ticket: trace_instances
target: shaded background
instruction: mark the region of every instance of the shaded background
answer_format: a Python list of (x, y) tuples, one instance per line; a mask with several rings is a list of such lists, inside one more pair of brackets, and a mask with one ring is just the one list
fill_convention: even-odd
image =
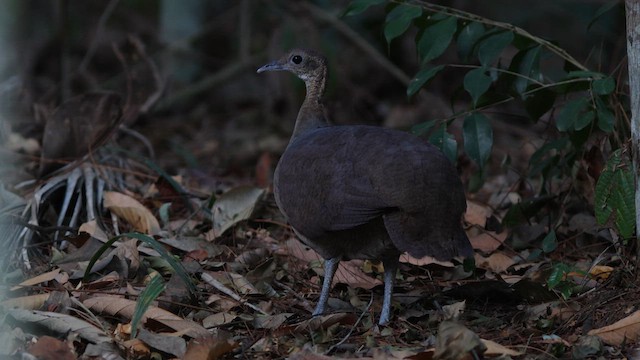
[[(284, 74), (256, 75), (255, 68), (296, 46), (316, 48), (328, 56), (331, 69), (326, 102), (335, 123), (368, 123), (407, 129), (424, 121), (444, 117), (469, 106), (470, 100), (462, 89), (463, 69), (449, 68), (437, 77), (420, 96), (408, 100), (405, 94), (407, 81), (419, 70), (412, 30), (387, 47), (383, 36), (384, 6), (376, 6), (358, 16), (339, 18), (349, 2), (305, 2), (245, 0), (239, 1), (63, 1), (32, 0), (28, 1), (3, 1), (0, 5), (3, 49), (8, 49), (0, 59), (0, 101), (3, 116), (10, 121), (2, 128), (4, 140), (14, 133), (33, 143), (34, 148), (18, 149), (25, 156), (2, 167), (3, 176), (12, 183), (32, 178), (37, 169), (38, 147), (42, 137), (45, 120), (57, 105), (74, 95), (93, 90), (112, 90), (125, 97), (133, 92), (148, 94), (155, 92), (152, 76), (137, 82), (135, 89), (127, 88), (123, 67), (113, 49), (134, 38), (145, 47), (147, 55), (158, 66), (162, 89), (161, 96), (152, 108), (131, 119), (126, 125), (148, 139), (158, 164), (171, 173), (190, 175), (206, 182), (229, 178), (251, 180), (259, 157), (276, 158), (286, 145), (297, 110), (304, 96), (304, 87), (301, 81)], [(509, 22), (539, 36), (556, 42), (589, 68), (609, 74), (625, 66), (624, 14), (622, 2), (596, 1), (550, 1), (491, 1), (487, 2), (447, 1), (439, 3), (500, 21)], [(538, 138), (547, 129), (542, 124), (531, 125), (517, 103), (489, 111), (495, 130), (494, 162), (511, 153), (515, 168), (522, 167), (530, 154), (525, 145), (532, 138)], [(116, 134), (119, 145), (145, 155), (149, 148), (138, 138), (120, 133)], [(456, 60), (450, 48), (436, 63), (449, 63)], [(614, 8), (599, 16), (598, 9), (610, 2)], [(376, 57), (362, 50), (367, 45), (378, 51)], [(521, 158), (512, 149), (521, 149)]]

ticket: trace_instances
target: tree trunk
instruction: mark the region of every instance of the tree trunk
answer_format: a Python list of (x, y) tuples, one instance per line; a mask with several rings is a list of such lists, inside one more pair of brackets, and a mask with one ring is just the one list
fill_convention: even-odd
[(630, 91), (630, 102), (632, 118), (631, 123), (632, 149), (632, 155), (633, 169), (635, 180), (635, 197), (636, 219), (636, 249), (640, 256), (640, 244), (638, 241), (638, 232), (640, 228), (640, 176), (637, 175), (640, 168), (640, 2), (635, 0), (625, 0), (626, 14), (626, 25), (628, 64), (629, 81)]

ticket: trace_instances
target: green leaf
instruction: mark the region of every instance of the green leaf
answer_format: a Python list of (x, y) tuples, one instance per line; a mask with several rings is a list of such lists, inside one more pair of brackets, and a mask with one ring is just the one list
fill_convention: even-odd
[(605, 77), (607, 78), (594, 80), (592, 83), (592, 88), (593, 92), (599, 95), (608, 95), (612, 93), (615, 89), (615, 80), (611, 77)]
[(596, 219), (600, 225), (614, 224), (618, 232), (623, 239), (628, 239), (633, 235), (636, 220), (634, 178), (631, 163), (627, 156), (623, 154), (620, 148), (612, 154), (599, 178), (595, 188), (594, 207)]
[(401, 4), (392, 9), (387, 15), (385, 21), (384, 33), (387, 44), (390, 44), (392, 40), (406, 32), (411, 24), (412, 20), (422, 15), (422, 7), (414, 6), (403, 4)]
[(592, 109), (590, 111), (583, 113), (580, 114), (576, 120), (574, 127), (576, 131), (582, 130), (588, 126), (594, 121), (595, 117), (595, 113)]
[(556, 94), (552, 91), (547, 88), (544, 88), (537, 90), (530, 95), (526, 97), (525, 102), (525, 108), (527, 112), (532, 120), (536, 121), (543, 115), (549, 111), (553, 106), (555, 102)]
[(490, 66), (498, 57), (507, 46), (513, 41), (514, 37), (513, 33), (509, 31), (504, 31), (490, 36), (482, 40), (479, 45), (478, 52), (478, 56), (480, 63), (484, 66)]
[(135, 338), (138, 330), (138, 326), (144, 315), (151, 305), (154, 300), (165, 290), (165, 284), (160, 275), (152, 277), (150, 282), (140, 294), (135, 307), (131, 322), (131, 338)]
[(386, 0), (354, 0), (349, 4), (344, 12), (343, 16), (351, 16), (359, 14), (365, 11), (372, 6), (381, 4), (386, 2)]
[(454, 17), (446, 17), (446, 18), (435, 23), (427, 27), (423, 32), (417, 45), (419, 54), (423, 64), (436, 58), (442, 54), (447, 48), (451, 42), (457, 28), (457, 19)]
[(414, 135), (420, 136), (425, 134), (429, 132), (429, 130), (435, 126), (436, 122), (435, 120), (429, 120), (422, 123), (415, 125), (411, 128), (411, 133), (416, 134)]
[(479, 98), (490, 88), (492, 81), (491, 77), (486, 74), (487, 70), (484, 68), (478, 68), (470, 71), (465, 75), (463, 83), (465, 90), (472, 96), (473, 103), (475, 107)]
[(88, 278), (94, 265), (106, 250), (110, 248), (111, 245), (121, 238), (134, 238), (145, 243), (158, 252), (163, 259), (166, 260), (173, 269), (176, 274), (186, 285), (190, 295), (195, 296), (196, 292), (196, 287), (195, 285), (181, 263), (177, 262), (175, 258), (167, 251), (163, 245), (153, 238), (147, 235), (139, 233), (124, 233), (110, 239), (99, 248), (90, 260), (83, 277), (83, 282), (88, 282)]
[(615, 117), (603, 100), (599, 97), (596, 97), (596, 106), (598, 121), (597, 125), (602, 131), (606, 132), (610, 132), (614, 129)]
[(446, 131), (446, 124), (442, 124), (430, 137), (428, 141), (438, 147), (452, 163), (456, 163), (457, 153), (457, 143), (454, 137)]
[(623, 239), (627, 239), (631, 238), (634, 232), (636, 224), (634, 177), (632, 171), (627, 167), (618, 169), (615, 179), (617, 186), (613, 198), (616, 216), (615, 223), (617, 229), (620, 235)]
[(491, 125), (489, 119), (484, 115), (477, 112), (466, 117), (464, 121), (463, 128), (464, 145), (467, 155), (482, 169), (490, 156), (493, 143), (493, 134)]
[(556, 119), (556, 126), (559, 131), (564, 131), (573, 130), (576, 122), (581, 112), (587, 107), (589, 103), (588, 98), (584, 97), (580, 98), (567, 102)]
[(435, 67), (427, 67), (418, 72), (415, 77), (408, 86), (406, 95), (410, 97), (416, 93), (438, 73), (446, 66), (440, 65)]
[(545, 237), (542, 242), (542, 249), (545, 253), (549, 253), (553, 251), (557, 248), (557, 238), (555, 230), (552, 229)]
[(472, 21), (463, 28), (458, 35), (457, 40), (457, 48), (459, 57), (465, 61), (469, 61), (469, 60), (473, 53), (474, 46), (478, 40), (482, 37), (485, 32), (485, 26), (481, 23)]
[(539, 45), (529, 49), (520, 52), (513, 58), (515, 59), (511, 62), (516, 64), (515, 69), (519, 74), (524, 76), (515, 78), (514, 86), (518, 94), (522, 95), (526, 91), (530, 81), (528, 78), (534, 79), (538, 77), (539, 73), (539, 61), (542, 47)]
[(552, 289), (561, 283), (565, 278), (566, 274), (570, 272), (569, 266), (563, 263), (557, 263), (552, 267), (552, 271), (547, 280), (547, 284), (550, 289)]

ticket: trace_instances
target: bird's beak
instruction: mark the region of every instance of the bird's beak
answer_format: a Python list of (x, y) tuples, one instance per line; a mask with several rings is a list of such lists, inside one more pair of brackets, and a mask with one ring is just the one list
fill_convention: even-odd
[(286, 69), (279, 60), (266, 64), (258, 69), (257, 68), (257, 73), (261, 73), (267, 71), (279, 71), (286, 70)]

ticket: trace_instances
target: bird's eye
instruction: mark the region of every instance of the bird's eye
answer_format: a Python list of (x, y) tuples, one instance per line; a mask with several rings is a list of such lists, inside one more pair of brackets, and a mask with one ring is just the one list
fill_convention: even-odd
[(291, 61), (296, 64), (300, 64), (302, 61), (302, 57), (298, 55), (296, 55), (291, 58)]

